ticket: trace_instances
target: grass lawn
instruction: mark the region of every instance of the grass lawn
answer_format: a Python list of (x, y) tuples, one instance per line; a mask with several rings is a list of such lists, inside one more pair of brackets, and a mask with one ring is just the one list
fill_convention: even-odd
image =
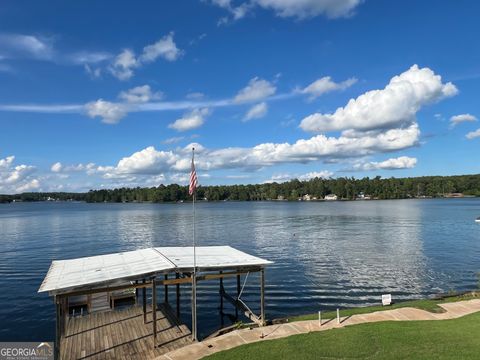
[[(472, 292), (466, 294), (451, 296), (440, 299), (425, 299), (399, 302), (385, 307), (380, 305), (378, 306), (361, 307), (348, 309), (340, 309), (340, 315), (341, 317), (368, 313), (405, 307), (413, 307), (435, 313), (440, 313), (445, 311), (444, 309), (438, 306), (438, 304), (459, 301), (468, 300), (476, 298), (480, 298), (480, 292)], [(310, 314), (297, 316), (288, 318), (289, 322), (295, 321), (312, 320), (318, 319), (318, 313), (314, 314)], [(331, 311), (327, 312), (322, 312), (322, 319), (331, 319), (336, 318), (336, 311)]]
[(422, 359), (480, 359), (480, 312), (453, 320), (427, 321), (384, 322), (360, 324), (342, 328), (291, 336), (286, 338), (261, 342), (245, 345), (209, 356), (207, 359), (276, 359)]

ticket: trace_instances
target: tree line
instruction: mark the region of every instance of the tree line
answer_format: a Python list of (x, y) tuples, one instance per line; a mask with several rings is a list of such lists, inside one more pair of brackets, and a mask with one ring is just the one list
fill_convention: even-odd
[[(325, 179), (319, 178), (303, 181), (296, 179), (287, 182), (244, 185), (226, 185), (204, 186), (199, 187), (197, 191), (198, 200), (219, 201), (252, 201), (275, 200), (297, 200), (307, 194), (312, 198), (323, 199), (326, 195), (333, 194), (337, 195), (339, 199), (352, 200), (358, 198), (360, 193), (375, 199), (399, 199), (419, 197), (443, 197), (453, 193), (461, 193), (465, 195), (480, 196), (480, 174), (476, 175), (446, 176), (434, 176), (403, 178), (383, 178), (379, 176), (372, 178), (367, 177), (359, 179), (352, 177), (345, 177)], [(67, 200), (93, 202), (166, 202), (189, 201), (188, 187), (175, 184), (146, 188), (124, 188), (92, 190), (86, 193), (27, 193), (15, 195), (0, 195), (0, 202), (23, 201)]]

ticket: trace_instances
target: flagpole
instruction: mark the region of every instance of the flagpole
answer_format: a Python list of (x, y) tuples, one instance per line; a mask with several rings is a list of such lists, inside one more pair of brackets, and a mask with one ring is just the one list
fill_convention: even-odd
[[(192, 204), (193, 202), (193, 266), (192, 293), (193, 302), (192, 317), (192, 340), (195, 341), (197, 340), (197, 310), (196, 287), (196, 241), (195, 237), (196, 237), (195, 231), (196, 225), (195, 202), (196, 198), (196, 188), (192, 194), (193, 198)], [(195, 148), (192, 148), (192, 164), (194, 164), (194, 154)]]

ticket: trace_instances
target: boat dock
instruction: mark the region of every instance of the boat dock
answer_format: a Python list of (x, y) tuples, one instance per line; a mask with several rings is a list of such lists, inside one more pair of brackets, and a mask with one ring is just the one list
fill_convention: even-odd
[[(56, 331), (55, 348), (56, 358), (68, 360), (75, 359), (153, 359), (163, 354), (197, 341), (196, 336), (180, 320), (180, 299), (182, 286), (193, 286), (200, 281), (219, 281), (220, 312), (223, 312), (224, 299), (240, 313), (259, 325), (265, 325), (265, 267), (272, 262), (226, 246), (196, 247), (196, 268), (193, 259), (194, 248), (190, 247), (160, 247), (74, 259), (53, 261), (38, 292), (47, 292), (53, 297), (56, 309)], [(260, 314), (255, 314), (242, 299), (241, 277), (246, 282), (250, 273), (259, 273), (260, 299)], [(225, 278), (236, 278), (236, 294), (227, 294), (223, 284)], [(116, 301), (133, 300), (133, 305), (116, 307)], [(158, 287), (163, 287), (164, 302), (158, 301)], [(176, 298), (174, 311), (169, 302), (169, 292)], [(192, 295), (191, 314), (196, 314), (197, 306)], [(192, 316), (192, 323), (196, 322), (196, 316)]]

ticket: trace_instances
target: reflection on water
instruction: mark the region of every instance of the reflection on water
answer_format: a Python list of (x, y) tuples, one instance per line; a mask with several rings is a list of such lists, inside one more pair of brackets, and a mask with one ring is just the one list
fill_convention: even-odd
[[(473, 289), (477, 284), (476, 274), (480, 269), (480, 226), (473, 221), (480, 213), (480, 201), (476, 199), (454, 199), (450, 200), (416, 200), (310, 203), (200, 203), (197, 208), (197, 242), (201, 245), (229, 245), (276, 262), (266, 270), (267, 290), (267, 314), (270, 318), (334, 308), (378, 303), (382, 293), (390, 292), (396, 300), (427, 296), (452, 289), (463, 290)], [(2, 250), (0, 254), (0, 324), (0, 340), (51, 340), (54, 336), (54, 309), (50, 297), (36, 293), (52, 259), (63, 259), (157, 246), (191, 246), (192, 223), (191, 204), (136, 204), (26, 203), (0, 205), (0, 225)], [(218, 281), (200, 283), (198, 296), (200, 333), (206, 335), (220, 325)], [(246, 284), (243, 299), (258, 311), (259, 281), (257, 274), (251, 274)], [(182, 286), (183, 320), (189, 325), (189, 287)], [(234, 280), (225, 280), (225, 287), (233, 292), (236, 285)], [(234, 313), (227, 305), (226, 311)]]

